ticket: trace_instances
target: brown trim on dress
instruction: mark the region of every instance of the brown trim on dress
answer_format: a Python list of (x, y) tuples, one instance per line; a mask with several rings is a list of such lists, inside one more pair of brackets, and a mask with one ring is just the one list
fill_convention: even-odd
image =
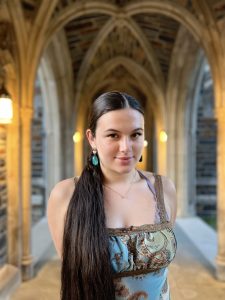
[(153, 273), (161, 270), (163, 267), (161, 268), (156, 268), (155, 270), (143, 269), (135, 270), (127, 271), (116, 273), (113, 274), (113, 278), (116, 279), (114, 278), (126, 277), (130, 276), (141, 275), (151, 273)]
[(124, 235), (131, 234), (135, 232), (137, 233), (140, 232), (154, 232), (160, 230), (162, 230), (168, 228), (172, 229), (172, 225), (171, 222), (165, 221), (167, 222), (156, 224), (145, 224), (137, 226), (122, 227), (114, 228), (107, 228), (109, 235)]
[(157, 202), (159, 210), (160, 217), (161, 223), (168, 222), (167, 217), (167, 215), (165, 205), (163, 191), (163, 187), (161, 175), (159, 175), (153, 174), (155, 178), (155, 184), (154, 182), (156, 192)]

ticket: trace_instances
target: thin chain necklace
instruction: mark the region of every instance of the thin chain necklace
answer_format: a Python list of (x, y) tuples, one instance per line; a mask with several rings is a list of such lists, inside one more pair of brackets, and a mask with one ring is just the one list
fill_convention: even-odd
[(115, 193), (121, 197), (121, 199), (125, 199), (131, 188), (133, 183), (134, 183), (134, 180), (136, 176), (136, 172), (137, 172), (135, 169), (134, 175), (131, 182), (130, 183), (129, 187), (125, 193), (126, 194), (122, 194), (115, 190), (109, 186), (103, 184), (104, 187), (109, 189), (113, 191)]

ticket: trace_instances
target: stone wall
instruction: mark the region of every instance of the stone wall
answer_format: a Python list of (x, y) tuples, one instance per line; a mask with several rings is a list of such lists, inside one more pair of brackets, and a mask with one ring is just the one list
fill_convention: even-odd
[(0, 268), (7, 260), (7, 208), (7, 193), (6, 174), (6, 131), (5, 127), (0, 125)]
[(45, 178), (45, 164), (44, 160), (45, 142), (45, 136), (43, 120), (43, 106), (40, 86), (37, 80), (35, 89), (34, 108), (34, 113), (32, 123), (32, 222), (33, 224), (40, 220), (44, 216), (45, 212), (45, 191), (46, 187)]
[(212, 80), (208, 69), (207, 69), (204, 76), (201, 93), (200, 97), (201, 97), (198, 109), (197, 132), (196, 167), (196, 173), (197, 181), (196, 185), (197, 203), (197, 213), (201, 216), (212, 216), (216, 215), (216, 143), (217, 143), (216, 139), (217, 125), (216, 120), (214, 116), (214, 98), (213, 93)]

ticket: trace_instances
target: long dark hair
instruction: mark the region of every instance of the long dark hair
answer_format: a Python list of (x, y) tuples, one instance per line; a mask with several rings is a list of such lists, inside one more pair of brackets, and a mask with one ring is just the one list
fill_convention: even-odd
[[(93, 166), (91, 162), (91, 152), (82, 173), (78, 180), (73, 194), (69, 204), (66, 216), (64, 230), (62, 256), (61, 281), (61, 300), (111, 300), (115, 299), (115, 293), (113, 281), (113, 276), (109, 256), (109, 247), (104, 208), (103, 187), (102, 188), (103, 176), (100, 166)], [(89, 118), (89, 128), (95, 137), (97, 122), (102, 115), (110, 111), (131, 107), (143, 114), (143, 110), (139, 103), (132, 97), (124, 93), (114, 91), (102, 94), (93, 103)]]

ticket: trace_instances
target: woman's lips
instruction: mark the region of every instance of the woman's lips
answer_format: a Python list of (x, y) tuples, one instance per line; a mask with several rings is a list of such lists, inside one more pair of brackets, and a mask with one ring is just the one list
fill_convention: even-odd
[(117, 157), (117, 159), (124, 160), (128, 160), (134, 158), (132, 157)]
[(124, 166), (130, 165), (132, 163), (134, 156), (130, 156), (128, 157), (116, 157), (117, 161), (118, 161), (119, 165)]

